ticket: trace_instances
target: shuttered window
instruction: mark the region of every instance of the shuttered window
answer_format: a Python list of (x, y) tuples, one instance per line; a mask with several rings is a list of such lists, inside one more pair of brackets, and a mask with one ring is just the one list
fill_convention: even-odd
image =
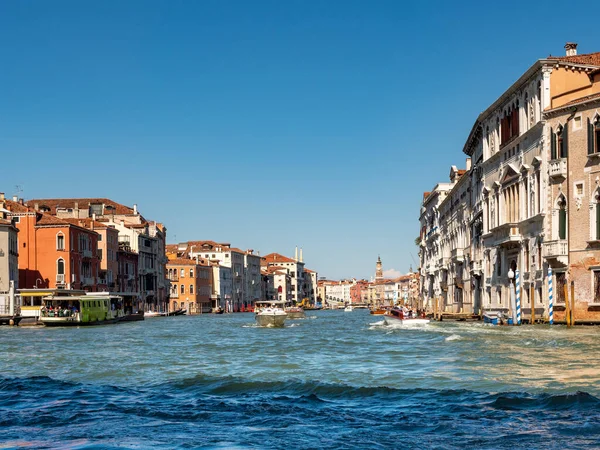
[(566, 210), (564, 206), (564, 205), (560, 207), (559, 214), (559, 239), (566, 239)]
[(594, 140), (594, 127), (589, 118), (587, 120), (588, 143), (588, 155), (590, 155), (596, 153), (596, 146)]
[(560, 157), (563, 158), (567, 158), (568, 154), (568, 125), (566, 125), (562, 130), (560, 137), (561, 142), (560, 149)]
[(551, 160), (557, 159), (556, 144), (556, 136), (552, 128), (550, 129), (551, 151)]
[(564, 287), (566, 283), (566, 279), (565, 274), (564, 272), (557, 272), (556, 275), (556, 297), (557, 303), (565, 303)]

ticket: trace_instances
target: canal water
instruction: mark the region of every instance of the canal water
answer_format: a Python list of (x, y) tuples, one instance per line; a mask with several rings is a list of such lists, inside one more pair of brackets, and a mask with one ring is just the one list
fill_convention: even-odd
[(256, 328), (251, 313), (168, 317), (102, 327), (62, 329), (0, 327), (0, 448), (59, 448), (82, 449), (120, 448), (295, 449), (495, 448), (600, 448), (600, 328), (496, 327), (475, 323), (437, 323), (414, 329), (392, 329), (365, 310), (308, 312), (308, 319), (289, 321), (284, 329)]

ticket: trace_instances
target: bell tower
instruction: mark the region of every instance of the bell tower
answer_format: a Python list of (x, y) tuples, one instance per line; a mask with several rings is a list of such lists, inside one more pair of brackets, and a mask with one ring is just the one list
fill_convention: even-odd
[(375, 279), (378, 280), (384, 279), (383, 278), (382, 263), (379, 255), (378, 254), (378, 259), (376, 265), (376, 275)]

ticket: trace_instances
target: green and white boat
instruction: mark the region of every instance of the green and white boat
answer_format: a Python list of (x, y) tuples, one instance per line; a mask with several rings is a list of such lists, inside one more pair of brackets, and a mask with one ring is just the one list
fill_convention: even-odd
[(120, 296), (116, 296), (104, 293), (88, 293), (87, 295), (66, 297), (64, 296), (56, 296), (43, 297), (42, 304), (40, 320), (45, 326), (70, 326), (99, 325), (112, 324), (116, 323), (124, 317), (123, 300)]

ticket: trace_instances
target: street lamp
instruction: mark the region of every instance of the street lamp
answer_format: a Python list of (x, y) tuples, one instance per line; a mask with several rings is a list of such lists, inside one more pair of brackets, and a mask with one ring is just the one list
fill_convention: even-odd
[(516, 324), (516, 305), (514, 281), (515, 274), (511, 267), (507, 273), (508, 279), (509, 277), (510, 291), (510, 298), (511, 312), (513, 323), (513, 325)]

